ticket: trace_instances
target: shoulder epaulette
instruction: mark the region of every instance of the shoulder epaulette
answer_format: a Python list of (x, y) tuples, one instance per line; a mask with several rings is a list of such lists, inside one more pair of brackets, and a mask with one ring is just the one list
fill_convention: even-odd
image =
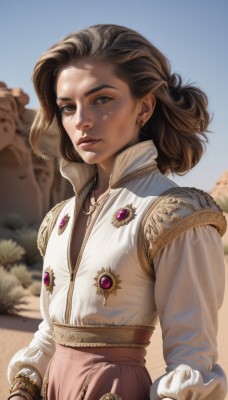
[(39, 229), (37, 239), (37, 245), (40, 252), (43, 257), (44, 257), (46, 250), (47, 244), (51, 233), (55, 225), (57, 219), (62, 209), (68, 200), (65, 200), (57, 204), (47, 213), (42, 222)]
[(184, 232), (193, 227), (204, 225), (210, 225), (216, 228), (221, 236), (225, 233), (227, 226), (226, 220), (219, 206), (209, 194), (201, 190), (195, 188), (179, 187), (175, 187), (161, 194), (151, 205), (143, 219), (139, 237), (139, 256), (145, 258), (152, 260), (159, 250), (160, 250)]

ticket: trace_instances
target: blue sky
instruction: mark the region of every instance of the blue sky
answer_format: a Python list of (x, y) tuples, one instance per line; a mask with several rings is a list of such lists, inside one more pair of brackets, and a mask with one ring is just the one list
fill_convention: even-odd
[(70, 32), (98, 23), (113, 23), (128, 26), (140, 32), (156, 45), (170, 60), (173, 71), (181, 74), (186, 82), (193, 82), (204, 90), (209, 98), (209, 109), (213, 115), (213, 120), (210, 126), (209, 144), (202, 160), (192, 171), (183, 177), (174, 179), (181, 185), (199, 187), (207, 191), (211, 190), (219, 178), (228, 167), (228, 125), (227, 121), (228, 109), (228, 0), (117, 0), (113, 1), (107, 0), (68, 0), (64, 1), (54, 0), (0, 0), (0, 32), (1, 36), (0, 47), (0, 80), (5, 82), (9, 87), (21, 87), (30, 97), (29, 109), (38, 106), (31, 82), (31, 78), (33, 67), (40, 55), (54, 43)]

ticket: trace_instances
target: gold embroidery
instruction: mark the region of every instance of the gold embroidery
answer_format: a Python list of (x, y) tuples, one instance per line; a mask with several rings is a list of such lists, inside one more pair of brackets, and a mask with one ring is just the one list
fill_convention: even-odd
[(169, 189), (169, 190), (159, 196), (151, 205), (143, 219), (138, 236), (138, 255), (142, 267), (148, 274), (154, 278), (152, 267), (154, 255), (160, 250), (184, 232), (192, 227), (203, 225), (212, 225), (217, 229), (221, 236), (226, 232), (226, 220), (222, 213), (220, 208), (209, 194), (194, 188), (178, 188)]
[(52, 294), (54, 286), (55, 286), (55, 278), (53, 270), (49, 267), (44, 270), (43, 281), (45, 288), (46, 289), (48, 293)]
[(84, 400), (84, 399), (86, 395), (86, 391), (87, 393), (89, 383), (89, 379), (86, 379), (86, 380), (83, 385), (82, 389), (80, 393), (80, 400)]
[(114, 214), (112, 220), (112, 225), (117, 228), (121, 227), (121, 226), (125, 225), (130, 221), (134, 219), (136, 215), (136, 208), (133, 207), (132, 204), (129, 204), (124, 207), (117, 210)]
[(42, 400), (47, 400), (48, 391), (49, 379), (49, 373), (51, 365), (51, 364), (50, 362), (47, 368), (43, 379), (43, 383), (41, 391), (42, 396)]
[(111, 181), (111, 187), (114, 188), (119, 187), (125, 183), (131, 180), (139, 178), (146, 175), (147, 174), (158, 171), (158, 168), (156, 163), (154, 162), (147, 166), (144, 166), (133, 172), (125, 176), (115, 183), (113, 185)]
[(75, 347), (120, 347), (143, 348), (147, 347), (149, 345), (151, 336), (155, 328), (151, 326), (134, 326), (126, 325), (122, 326), (112, 325), (93, 325), (77, 326), (65, 324), (60, 324), (53, 322), (53, 338), (56, 343), (66, 346)]
[(118, 285), (122, 282), (119, 280), (119, 276), (116, 275), (112, 272), (110, 267), (105, 269), (103, 268), (99, 270), (95, 278), (93, 279), (97, 282), (93, 285), (97, 287), (97, 291), (96, 293), (100, 295), (103, 295), (104, 300), (103, 301), (103, 305), (106, 305), (109, 295), (112, 294), (116, 295), (117, 290), (122, 288)]
[(65, 200), (60, 203), (59, 203), (48, 212), (44, 218), (41, 224), (38, 232), (37, 243), (38, 248), (42, 256), (44, 257), (46, 250), (47, 245), (49, 238), (49, 237), (56, 222), (58, 216), (60, 212), (66, 203), (66, 200)]
[(36, 383), (31, 380), (27, 374), (19, 372), (20, 373), (17, 373), (15, 377), (12, 385), (10, 389), (10, 393), (13, 394), (17, 395), (18, 394), (23, 395), (23, 391), (25, 393), (24, 397), (27, 398), (26, 393), (32, 398), (39, 398), (40, 396), (39, 397), (40, 390)]
[(61, 220), (58, 226), (58, 235), (60, 235), (64, 232), (66, 228), (70, 218), (68, 214), (66, 214)]
[(99, 399), (102, 400), (121, 400), (123, 399), (116, 394), (108, 393), (104, 395)]

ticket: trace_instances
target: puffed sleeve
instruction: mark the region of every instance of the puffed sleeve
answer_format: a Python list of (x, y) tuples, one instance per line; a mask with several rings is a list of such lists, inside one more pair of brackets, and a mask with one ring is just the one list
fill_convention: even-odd
[[(26, 373), (34, 383), (41, 387), (43, 378), (49, 362), (55, 350), (55, 344), (53, 340), (53, 328), (49, 313), (50, 298), (48, 293), (42, 284), (40, 302), (40, 308), (42, 319), (43, 319), (39, 326), (37, 331), (34, 335), (33, 339), (27, 347), (23, 348), (16, 353), (11, 360), (8, 367), (8, 379), (11, 385), (15, 376), (19, 372)], [(40, 227), (38, 234), (38, 247), (43, 257), (44, 257), (49, 237), (56, 221), (58, 215), (65, 203), (64, 201), (59, 203), (52, 209), (48, 213), (45, 217)]]
[(139, 233), (139, 248), (138, 252), (142, 267), (155, 280), (155, 301), (162, 331), (163, 341), (163, 354), (167, 366), (165, 374), (154, 382), (151, 388), (150, 399), (155, 400), (162, 399), (167, 400), (224, 400), (226, 392), (226, 378), (222, 369), (217, 363), (217, 345), (216, 340), (218, 324), (218, 310), (221, 306), (223, 299), (225, 274), (223, 249), (220, 236), (225, 233), (227, 226), (226, 220), (219, 207), (211, 196), (199, 189), (174, 187), (161, 194), (151, 205), (142, 219), (141, 229)]
[(154, 382), (151, 388), (150, 399), (155, 400), (163, 399), (214, 400), (221, 400), (225, 399), (227, 388), (226, 378), (223, 370), (217, 363), (217, 347), (216, 338), (218, 326), (217, 314), (223, 300), (225, 276), (223, 249), (219, 235), (215, 228), (207, 225), (189, 229), (159, 251), (154, 258), (154, 269), (156, 278), (155, 291), (155, 300), (162, 330), (164, 359), (167, 365), (166, 373)]
[(43, 378), (48, 364), (55, 350), (55, 346), (54, 342), (52, 338), (52, 323), (49, 316), (49, 296), (46, 290), (42, 286), (41, 294), (41, 298), (40, 303), (41, 313), (43, 320), (40, 324), (37, 331), (34, 335), (33, 339), (27, 347), (23, 348), (16, 353), (11, 360), (8, 367), (8, 379), (11, 385), (15, 376), (18, 372), (22, 372), (27, 374), (33, 382), (35, 382), (41, 388)]

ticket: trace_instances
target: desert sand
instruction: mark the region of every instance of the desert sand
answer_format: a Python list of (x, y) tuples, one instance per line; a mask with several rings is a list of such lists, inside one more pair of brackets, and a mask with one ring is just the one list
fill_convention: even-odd
[[(0, 358), (0, 400), (6, 400), (8, 393), (8, 384), (6, 376), (6, 371), (9, 360), (16, 351), (27, 345), (32, 338), (33, 334), (41, 320), (39, 309), (39, 298), (30, 296), (28, 299), (28, 304), (25, 309), (21, 312), (19, 316), (0, 316), (0, 343), (1, 347)], [(228, 256), (226, 259), (226, 288), (224, 302), (219, 314), (218, 350), (219, 352), (219, 361), (228, 376), (228, 343), (227, 339), (228, 335)], [(147, 366), (153, 380), (154, 380), (162, 374), (164, 373), (165, 364), (162, 356), (161, 337), (161, 332), (159, 326), (157, 326), (148, 349), (147, 360)], [(226, 400), (228, 400), (228, 396), (227, 394)]]

